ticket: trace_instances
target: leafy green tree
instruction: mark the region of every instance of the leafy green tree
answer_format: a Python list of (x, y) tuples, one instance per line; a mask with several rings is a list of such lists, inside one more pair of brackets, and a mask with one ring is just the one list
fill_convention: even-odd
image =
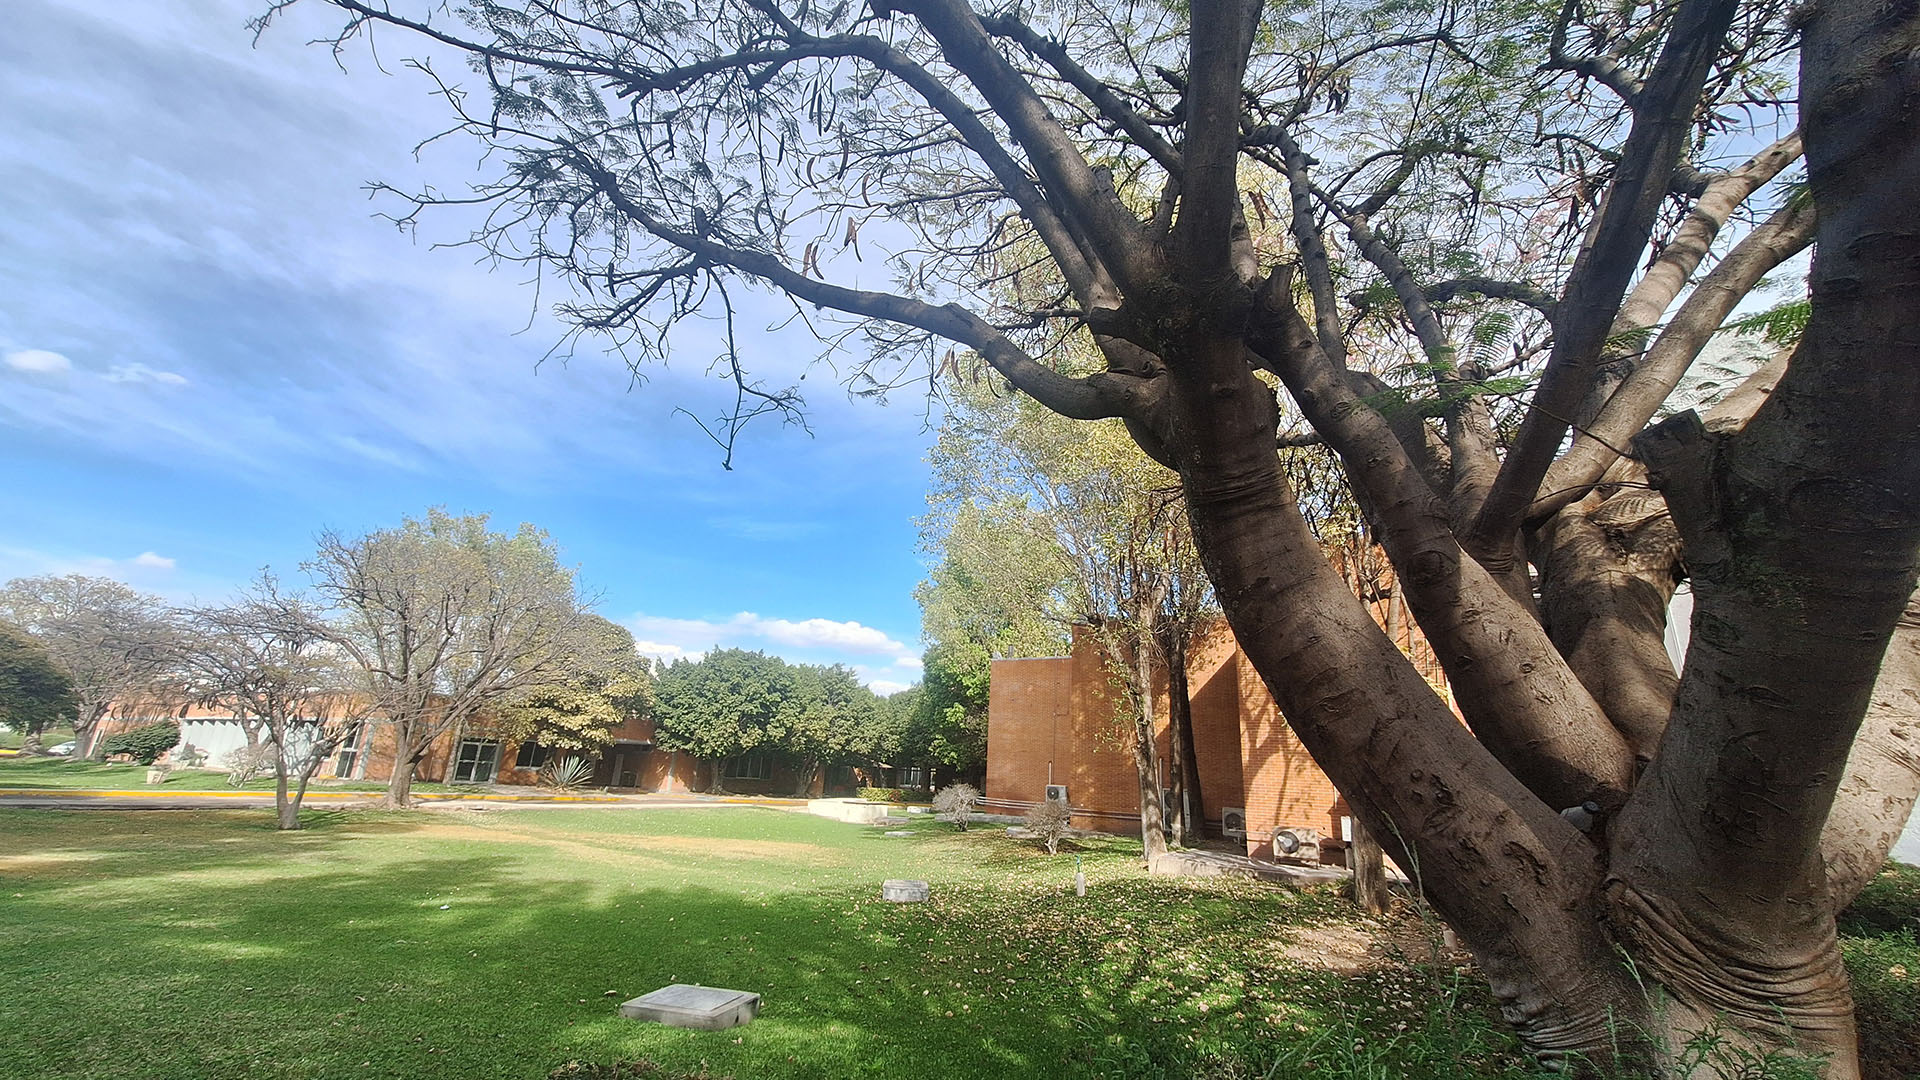
[(965, 639), (949, 644), (935, 644), (924, 653), (921, 686), (907, 706), (900, 756), (907, 762), (932, 766), (953, 776), (975, 778), (983, 774), (986, 762), (989, 676), (991, 656), (983, 646)]
[(648, 662), (637, 654), (631, 631), (603, 617), (588, 614), (581, 625), (577, 650), (562, 660), (549, 682), (525, 687), (502, 701), (493, 714), (503, 737), (518, 741), (534, 740), (546, 748), (593, 752), (610, 743), (614, 729), (650, 713), (653, 700), (653, 680)]
[(36, 744), (40, 733), (57, 724), (72, 721), (78, 706), (72, 680), (52, 659), (45, 648), (24, 631), (10, 624), (0, 623), (0, 723), (13, 730), (23, 732)]
[(809, 793), (822, 766), (854, 762), (873, 763), (885, 760), (890, 749), (880, 700), (849, 668), (838, 664), (829, 666), (802, 665), (791, 668), (799, 705), (788, 725), (780, 748), (792, 757), (796, 767), (796, 794)]
[[(436, 16), (437, 5), (330, 0), (346, 14), (335, 45), (388, 28), (464, 55), (482, 77), (441, 96), (485, 169), (470, 191), (396, 195), (405, 221), (438, 204), (485, 205), (473, 244), (576, 286), (560, 315), (646, 362), (676, 339), (702, 341), (744, 288), (780, 289), (834, 343), (864, 330), (854, 385), (874, 394), (977, 360), (1048, 409), (1079, 420), (1119, 418), (1145, 453), (1177, 473), (1196, 544), (1235, 634), (1303, 742), (1473, 951), (1528, 1047), (1545, 1058), (1655, 1054), (1726, 1018), (1760, 1048), (1829, 1055), (1832, 1077), (1857, 1075), (1856, 1030), (1833, 917), (1874, 873), (1920, 789), (1910, 762), (1920, 635), (1911, 611), (1920, 545), (1920, 334), (1914, 333), (1912, 198), (1920, 179), (1912, 7), (1878, 1), (1458, 4), (1402, 0), (976, 6), (966, 0), (898, 0), (882, 5), (730, 0), (704, 5), (502, 0)], [(1336, 451), (1451, 686), (1444, 699), (1399, 651), (1326, 558), (1276, 455), (1283, 425)], [(1709, 337), (1763, 273), (1817, 239), (1807, 329), (1790, 359), (1737, 410), (1649, 423)], [(717, 351), (736, 405), (708, 429), (726, 447), (754, 416), (797, 416), (797, 390), (763, 384), (731, 338)], [(1683, 673), (1661, 668), (1666, 593), (1684, 576), (1694, 584), (1696, 633)], [(1059, 363), (1066, 339), (1091, 340), (1097, 371)], [(1583, 831), (1560, 810), (1600, 804), (1604, 826)], [(1774, 181), (1804, 155), (1805, 199)], [(1473, 330), (1498, 313), (1514, 333)]]
[(656, 739), (661, 746), (716, 763), (712, 784), (715, 791), (722, 789), (726, 763), (753, 750), (780, 748), (804, 706), (802, 691), (787, 663), (764, 652), (733, 649), (715, 649), (699, 659), (677, 659), (659, 674), (656, 690)]

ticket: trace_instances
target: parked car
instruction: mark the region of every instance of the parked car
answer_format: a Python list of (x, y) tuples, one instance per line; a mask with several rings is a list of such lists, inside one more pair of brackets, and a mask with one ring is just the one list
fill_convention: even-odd
[(73, 754), (77, 747), (75, 741), (68, 741), (48, 748), (46, 753), (59, 756), (69, 756)]

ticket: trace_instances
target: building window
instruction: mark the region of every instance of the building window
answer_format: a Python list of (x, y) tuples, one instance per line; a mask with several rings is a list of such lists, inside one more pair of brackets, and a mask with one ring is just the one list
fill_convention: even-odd
[(457, 754), (453, 782), (475, 783), (490, 782), (498, 770), (500, 742), (492, 740), (467, 740), (460, 744)]
[(514, 769), (537, 769), (543, 767), (549, 759), (551, 751), (536, 742), (528, 741), (520, 744), (514, 765)]
[(755, 751), (731, 759), (725, 775), (729, 779), (766, 780), (771, 779), (772, 767), (771, 755), (764, 751)]
[(905, 777), (900, 786), (909, 788), (925, 788), (928, 784), (928, 771), (922, 767), (909, 767), (905, 772)]
[(364, 722), (356, 725), (347, 738), (341, 743), (334, 766), (333, 775), (338, 778), (349, 779), (359, 778), (357, 771), (362, 765), (368, 741), (369, 725)]

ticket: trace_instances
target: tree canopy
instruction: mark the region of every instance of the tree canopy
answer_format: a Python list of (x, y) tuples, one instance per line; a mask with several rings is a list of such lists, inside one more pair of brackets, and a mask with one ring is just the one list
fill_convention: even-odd
[[(698, 659), (677, 659), (660, 673), (657, 685), (656, 738), (661, 746), (722, 764), (758, 750), (778, 755), (794, 766), (803, 791), (820, 767), (831, 764), (885, 761), (897, 748), (897, 733), (877, 697), (845, 666), (795, 665), (762, 652), (737, 649), (714, 649)], [(716, 772), (716, 787), (725, 778)]]
[(554, 545), (544, 532), (525, 523), (512, 533), (492, 532), (486, 515), (455, 516), (437, 508), (397, 526), (350, 539), (331, 531), (322, 533), (315, 557), (304, 565), (328, 614), (328, 638), (358, 664), (361, 693), (394, 728), (399, 746), (387, 800), (394, 805), (406, 804), (414, 769), (440, 736), (491, 708), (534, 690), (566, 684), (578, 656), (593, 653), (596, 639), (606, 636), (576, 591), (572, 570), (561, 565)]
[(33, 735), (64, 722), (71, 722), (78, 706), (71, 678), (54, 663), (46, 649), (25, 632), (0, 621), (0, 723), (13, 730)]

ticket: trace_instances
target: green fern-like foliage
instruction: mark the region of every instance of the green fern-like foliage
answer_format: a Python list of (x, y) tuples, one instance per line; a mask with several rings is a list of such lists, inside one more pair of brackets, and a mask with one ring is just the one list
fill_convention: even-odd
[(1796, 344), (1804, 333), (1811, 313), (1810, 298), (1802, 298), (1777, 305), (1764, 311), (1744, 317), (1728, 324), (1728, 328), (1743, 334), (1757, 335), (1767, 343), (1776, 347), (1784, 347)]

